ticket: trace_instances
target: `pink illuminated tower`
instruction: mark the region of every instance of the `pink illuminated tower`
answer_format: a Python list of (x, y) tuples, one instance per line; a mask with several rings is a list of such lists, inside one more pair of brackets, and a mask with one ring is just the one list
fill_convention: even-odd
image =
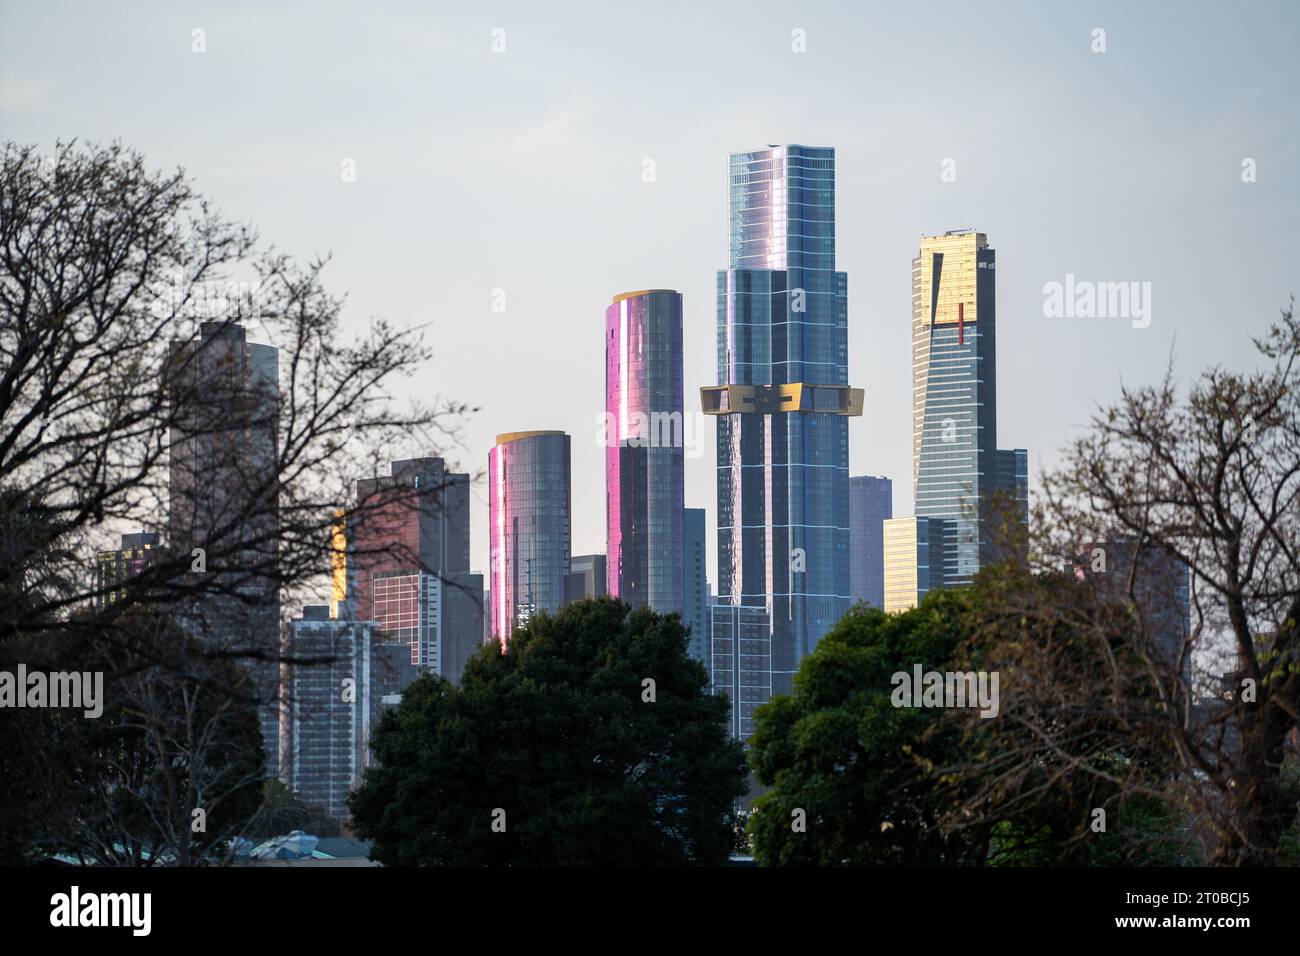
[(683, 411), (682, 296), (677, 291), (660, 289), (624, 293), (616, 296), (606, 311), (606, 403), (605, 428), (607, 500), (607, 592), (634, 606), (648, 606), (659, 613), (683, 612), (683, 468), (686, 431)]
[(564, 604), (566, 578), (570, 570), (571, 473), (569, 436), (562, 431), (525, 431), (497, 435), (496, 445), (489, 453), (488, 473), (490, 568), (491, 634), (505, 646), (514, 630), (523, 626), (537, 611), (554, 612)]

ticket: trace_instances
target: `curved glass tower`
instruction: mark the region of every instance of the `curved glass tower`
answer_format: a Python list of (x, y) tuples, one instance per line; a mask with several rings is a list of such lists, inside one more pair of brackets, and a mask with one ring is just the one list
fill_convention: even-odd
[(606, 377), (607, 591), (634, 606), (647, 605), (660, 614), (683, 611), (683, 466), (684, 462), (682, 340), (682, 296), (674, 290), (648, 290), (617, 295), (606, 311)]
[(717, 432), (719, 601), (736, 606), (766, 606), (772, 618), (772, 693), (789, 693), (801, 659), (850, 607), (847, 416), (862, 414), (863, 391), (847, 386), (847, 275), (835, 270), (835, 192), (834, 149), (788, 145), (730, 156), (730, 262), (717, 281), (717, 386), (701, 389), (705, 413), (720, 415)]
[(565, 603), (565, 581), (570, 569), (571, 485), (570, 437), (562, 431), (526, 431), (498, 435), (488, 462), (490, 563), (490, 585), (492, 636), (501, 640), (504, 647), (512, 632), (525, 624), (538, 611), (555, 612)]

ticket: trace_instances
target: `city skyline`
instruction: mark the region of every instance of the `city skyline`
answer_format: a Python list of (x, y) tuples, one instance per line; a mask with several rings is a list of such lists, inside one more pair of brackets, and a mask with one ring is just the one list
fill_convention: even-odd
[[(918, 237), (976, 223), (1000, 248), (1001, 378), (1002, 426), (1030, 452), (1031, 481), (1119, 384), (1155, 381), (1174, 350), (1179, 377), (1210, 363), (1252, 361), (1247, 343), (1219, 336), (1226, 314), (1259, 331), (1288, 299), (1286, 226), (1300, 206), (1293, 182), (1300, 160), (1290, 106), (1296, 24), (1279, 3), (1238, 18), (1207, 4), (1050, 10), (1017, 4), (981, 12), (947, 3), (927, 25), (901, 11), (747, 5), (743, 18), (725, 10), (623, 12), (633, 57), (656, 57), (650, 78), (624, 73), (596, 9), (429, 12), (409, 3), (370, 12), (364, 48), (355, 45), (357, 19), (336, 9), (312, 10), (313, 30), (301, 30), (307, 7), (199, 6), (184, 10), (148, 3), (119, 10), (86, 9), (79, 30), (65, 31), (53, 11), (9, 5), (0, 49), (0, 119), (12, 137), (49, 149), (57, 136), (131, 142), (163, 168), (183, 165), (230, 216), (250, 220), (292, 254), (335, 253), (325, 281), (350, 295), (345, 330), (359, 330), (376, 313), (402, 324), (433, 322), (434, 362), (398, 396), (438, 393), (482, 408), (466, 425), (463, 445), (437, 449), (455, 468), (481, 476), (472, 489), (473, 569), (487, 572), (485, 458), (498, 431), (556, 427), (573, 435), (574, 552), (604, 549), (603, 456), (594, 421), (603, 387), (603, 354), (590, 332), (611, 293), (631, 280), (683, 293), (686, 391), (713, 382), (714, 273), (724, 251), (727, 152), (767, 142), (828, 143), (838, 150), (839, 264), (854, 280), (848, 331), (856, 384), (867, 389), (865, 416), (850, 423), (850, 472), (895, 479), (894, 515), (910, 514), (910, 289), (904, 276)], [(1088, 281), (1151, 280), (1155, 307), (1151, 324), (1043, 315), (1043, 285), (1072, 275)], [(687, 502), (713, 501), (714, 422), (706, 421), (684, 470)], [(324, 89), (306, 79), (322, 60), (352, 64), (357, 79)], [(541, 368), (565, 368), (564, 388), (537, 394)], [(1242, 159), (1258, 160), (1258, 181), (1242, 183)], [(1091, 51), (1094, 28), (1107, 29), (1107, 52)], [(268, 86), (283, 90), (292, 111), (261, 95)], [(193, 29), (206, 30), (206, 53), (191, 52)], [(506, 52), (492, 53), (492, 30), (506, 30)], [(791, 50), (793, 29), (806, 30), (806, 53)], [(356, 182), (341, 181), (343, 160), (355, 160)], [(561, 269), (563, 245), (582, 269)], [(505, 312), (492, 311), (495, 290), (505, 290)], [(931, 51), (923, 71), (906, 52)], [(1206, 44), (1213, 44), (1216, 70), (1204, 69)], [(945, 159), (955, 160), (955, 181), (943, 181)], [(654, 160), (655, 181), (643, 181), (644, 159)], [(490, 377), (480, 367), (490, 348), (496, 365)]]

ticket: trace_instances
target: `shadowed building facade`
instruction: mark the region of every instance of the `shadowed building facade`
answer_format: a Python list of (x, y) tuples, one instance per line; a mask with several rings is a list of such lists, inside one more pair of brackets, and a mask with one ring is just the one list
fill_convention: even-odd
[(883, 523), (893, 517), (892, 494), (892, 482), (888, 477), (856, 476), (849, 480), (850, 512), (850, 567), (851, 597), (854, 604), (862, 602), (881, 609), (884, 605), (883, 560)]
[(244, 327), (231, 321), (201, 322), (197, 337), (171, 342), (165, 376), (173, 413), (169, 439), (169, 501), (166, 545), (174, 555), (193, 557), (190, 579), (199, 594), (177, 610), (178, 618), (190, 633), (241, 660), (253, 679), (269, 777), (277, 775), (280, 746), (280, 712), (279, 477), (276, 472), (280, 402), (277, 348), (248, 341)]
[(847, 386), (847, 275), (835, 269), (835, 150), (789, 145), (730, 155), (730, 266), (717, 275), (717, 385), (700, 390), (705, 414), (717, 415), (718, 591), (722, 604), (765, 608), (770, 616), (773, 693), (789, 693), (798, 664), (850, 607), (847, 416), (861, 415), (863, 391)]

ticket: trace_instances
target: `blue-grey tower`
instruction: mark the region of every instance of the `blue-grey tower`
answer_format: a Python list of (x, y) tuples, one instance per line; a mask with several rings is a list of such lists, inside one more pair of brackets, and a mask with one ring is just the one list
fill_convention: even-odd
[(791, 145), (730, 155), (730, 266), (717, 274), (717, 385), (701, 389), (704, 412), (718, 416), (717, 449), (719, 603), (768, 608), (771, 621), (772, 693), (789, 693), (801, 660), (850, 607), (847, 416), (862, 413), (863, 391), (847, 386), (847, 275), (835, 268), (835, 150)]

